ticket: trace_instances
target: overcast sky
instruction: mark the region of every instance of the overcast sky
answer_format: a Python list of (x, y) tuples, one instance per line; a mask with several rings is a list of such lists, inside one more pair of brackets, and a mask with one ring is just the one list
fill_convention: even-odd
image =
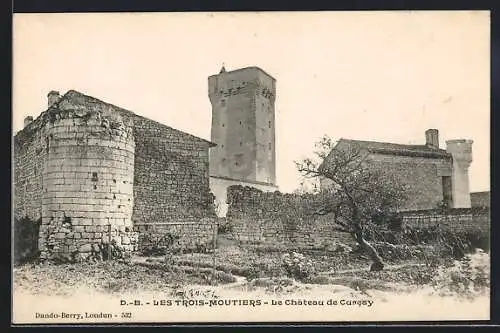
[(472, 139), (474, 160), (470, 169), (471, 191), (489, 190), (490, 178), (490, 105), (489, 12), (417, 12), (226, 13), (70, 14), (14, 14), (14, 131), (22, 129), (24, 116), (37, 116), (47, 108), (46, 94), (51, 90), (65, 91), (73, 89), (127, 109), (170, 126), (210, 140), (211, 108), (208, 96), (207, 76), (218, 73), (223, 62), (228, 70), (249, 66), (259, 66), (277, 79), (276, 120), (277, 180), (281, 191), (293, 191), (298, 185), (299, 177), (293, 161), (311, 154), (315, 142), (325, 133), (332, 137), (420, 144), (425, 142), (424, 131), (429, 128), (439, 128), (441, 146), (449, 139)]

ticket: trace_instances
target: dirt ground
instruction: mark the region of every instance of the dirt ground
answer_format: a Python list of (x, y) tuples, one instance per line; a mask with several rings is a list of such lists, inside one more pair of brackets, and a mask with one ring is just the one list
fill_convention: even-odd
[[(306, 300), (318, 300), (323, 302), (336, 301), (343, 306), (323, 306), (319, 312), (318, 307), (297, 305), (293, 306), (232, 307), (230, 311), (220, 306), (214, 308), (181, 306), (166, 312), (160, 307), (146, 309), (134, 307), (125, 309), (133, 316), (130, 320), (139, 318), (144, 321), (188, 322), (197, 321), (235, 322), (240, 321), (330, 321), (434, 320), (489, 319), (489, 296), (487, 291), (482, 295), (473, 299), (459, 299), (455, 297), (443, 297), (428, 285), (414, 282), (421, 280), (409, 278), (426, 269), (413, 265), (391, 266), (386, 271), (377, 273), (354, 269), (320, 275), (314, 283), (305, 283), (284, 277), (264, 277), (248, 278), (236, 275), (212, 285), (208, 270), (187, 267), (186, 259), (181, 257), (185, 265), (175, 265), (176, 269), (170, 269), (158, 258), (136, 258), (129, 262), (107, 262), (53, 265), (26, 265), (14, 268), (14, 314), (20, 321), (33, 319), (33, 312), (41, 309), (55, 313), (61, 309), (85, 313), (90, 310), (101, 313), (111, 309), (124, 310), (119, 305), (118, 300), (161, 300), (176, 299), (185, 302), (199, 302), (200, 297), (206, 301), (239, 300), (260, 300), (284, 304)], [(118, 318), (119, 323), (126, 320)]]
[[(33, 313), (38, 311), (55, 312), (68, 309), (84, 314), (90, 310), (101, 313), (115, 309), (122, 311), (121, 300), (148, 300), (152, 303), (176, 299), (182, 304), (175, 309), (136, 307), (128, 308), (122, 314), (131, 314), (131, 320), (179, 322), (202, 321), (295, 321), (310, 320), (314, 321), (383, 320), (432, 320), (489, 319), (489, 287), (472, 298), (457, 297), (460, 293), (443, 294), (432, 286), (433, 278), (444, 268), (430, 265), (418, 260), (388, 260), (385, 269), (380, 272), (369, 272), (370, 261), (356, 253), (333, 254), (329, 253), (309, 253), (304, 256), (313, 262), (316, 274), (305, 282), (288, 277), (283, 265), (280, 252), (248, 250), (232, 246), (227, 246), (218, 250), (215, 257), (211, 254), (191, 253), (157, 257), (134, 256), (129, 260), (122, 260), (66, 264), (27, 264), (13, 268), (14, 315), (20, 321), (33, 319)], [(203, 307), (182, 305), (198, 304), (200, 299), (206, 302), (263, 302), (260, 307), (237, 306), (228, 311), (223, 306)], [(316, 302), (338, 302), (338, 307), (324, 305), (319, 312), (317, 307), (300, 305), (302, 300)], [(480, 263), (481, 268), (489, 265), (489, 261)], [(271, 306), (272, 302), (285, 306)], [(114, 318), (119, 322), (126, 319)]]

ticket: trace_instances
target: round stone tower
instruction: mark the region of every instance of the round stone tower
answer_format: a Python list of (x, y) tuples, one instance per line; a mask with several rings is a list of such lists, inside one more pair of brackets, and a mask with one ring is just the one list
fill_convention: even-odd
[(117, 251), (130, 251), (135, 250), (137, 235), (132, 232), (132, 224), (134, 161), (135, 146), (132, 129), (123, 123), (117, 111), (91, 108), (73, 108), (69, 105), (57, 105), (47, 111), (46, 136), (46, 145), (47, 157), (43, 175), (42, 222), (40, 230), (39, 247), (42, 258), (65, 258), (69, 260), (83, 260), (90, 256), (99, 257), (110, 255), (108, 244), (114, 244), (111, 248)]
[(457, 140), (450, 140), (446, 141), (446, 151), (451, 154), (453, 159), (452, 180), (452, 192), (453, 208), (470, 208), (471, 205), (468, 170), (472, 160), (472, 140), (459, 139)]

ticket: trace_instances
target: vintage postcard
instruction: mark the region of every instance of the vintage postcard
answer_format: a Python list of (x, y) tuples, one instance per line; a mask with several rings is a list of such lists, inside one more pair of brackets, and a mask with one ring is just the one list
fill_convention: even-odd
[(488, 320), (490, 315), (490, 13), (486, 11), (342, 11), (331, 12), (108, 13), (13, 14), (13, 228), (13, 324), (286, 322)]

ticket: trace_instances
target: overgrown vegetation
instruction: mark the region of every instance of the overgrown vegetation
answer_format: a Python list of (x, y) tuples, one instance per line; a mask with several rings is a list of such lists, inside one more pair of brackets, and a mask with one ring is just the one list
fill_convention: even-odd
[(384, 269), (384, 263), (377, 251), (367, 240), (367, 230), (376, 227), (374, 221), (388, 215), (397, 210), (400, 205), (407, 199), (408, 189), (394, 174), (381, 167), (371, 160), (367, 151), (356, 145), (335, 143), (331, 138), (324, 136), (316, 145), (315, 157), (296, 162), (299, 171), (307, 178), (324, 178), (331, 183), (330, 187), (321, 190), (318, 194), (318, 200), (324, 204), (314, 213), (318, 215), (333, 214), (332, 221), (336, 230), (350, 234), (369, 256), (373, 263), (370, 268), (373, 272)]
[(226, 219), (219, 219), (218, 228), (217, 232), (219, 233), (217, 234), (230, 234), (234, 229), (234, 225)]
[(168, 233), (145, 233), (147, 232), (139, 234), (139, 243), (142, 244), (140, 251), (142, 255), (149, 256), (157, 256), (166, 255), (170, 254), (174, 252), (174, 247), (173, 249), (174, 242), (180, 238), (179, 236)]
[(442, 296), (452, 296), (460, 298), (464, 298), (473, 299), (474, 297), (483, 295), (488, 293), (490, 286), (490, 255), (481, 250), (477, 250), (474, 254), (469, 254), (460, 259), (455, 261), (451, 267), (440, 267), (432, 281), (432, 285), (438, 294)]
[(14, 219), (14, 263), (16, 265), (36, 260), (39, 256), (38, 243), (39, 231), (41, 223), (41, 219), (36, 220), (32, 220), (27, 217), (19, 219)]
[(302, 254), (294, 252), (289, 253), (285, 253), (282, 258), (283, 265), (289, 277), (302, 281), (310, 278), (316, 273), (315, 268), (313, 262)]
[[(483, 228), (473, 228), (453, 230), (436, 226), (431, 226), (423, 228), (412, 228), (407, 226), (401, 231), (397, 232), (389, 230), (372, 230), (367, 237), (377, 248), (383, 258), (393, 257), (398, 250), (401, 255), (399, 259), (408, 259), (415, 258), (428, 260), (432, 257), (451, 258), (459, 259), (472, 252), (476, 249), (480, 249), (488, 252), (490, 248), (490, 236), (488, 231)], [(406, 252), (406, 255), (400, 251)]]

